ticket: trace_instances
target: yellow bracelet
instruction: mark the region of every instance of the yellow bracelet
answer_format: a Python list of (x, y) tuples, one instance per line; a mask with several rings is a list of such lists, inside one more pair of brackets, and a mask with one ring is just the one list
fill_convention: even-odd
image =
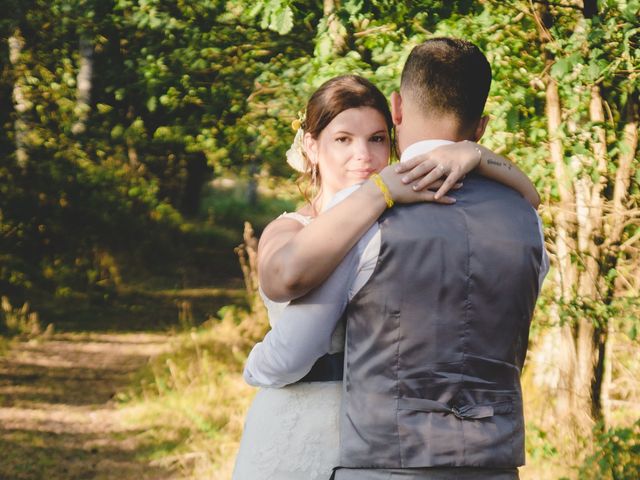
[(394, 201), (388, 188), (381, 176), (376, 173), (370, 177), (381, 191), (383, 195), (388, 208), (390, 208), (394, 205)]

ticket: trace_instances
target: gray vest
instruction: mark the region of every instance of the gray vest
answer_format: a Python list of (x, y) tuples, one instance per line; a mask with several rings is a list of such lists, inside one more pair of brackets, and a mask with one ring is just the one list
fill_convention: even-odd
[(349, 304), (346, 314), (347, 324), (344, 391), (341, 424), (341, 468), (490, 467), (515, 467), (524, 464), (524, 433), (520, 373), (525, 359), (530, 321), (538, 293), (538, 279), (542, 249), (536, 215), (530, 205), (515, 191), (487, 179), (468, 176), (454, 206), (423, 204), (393, 207), (380, 219), (381, 247), (379, 259), (372, 277)]

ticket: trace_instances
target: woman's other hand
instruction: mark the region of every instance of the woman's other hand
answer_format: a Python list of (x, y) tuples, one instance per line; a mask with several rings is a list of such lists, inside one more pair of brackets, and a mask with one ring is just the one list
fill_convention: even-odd
[(478, 145), (470, 141), (463, 141), (439, 147), (425, 154), (419, 155), (411, 159), (394, 165), (395, 171), (401, 175), (402, 182), (409, 185), (416, 191), (422, 191), (426, 189), (435, 190), (434, 182), (442, 181), (433, 197), (437, 202), (468, 173), (479, 165), (482, 155)]

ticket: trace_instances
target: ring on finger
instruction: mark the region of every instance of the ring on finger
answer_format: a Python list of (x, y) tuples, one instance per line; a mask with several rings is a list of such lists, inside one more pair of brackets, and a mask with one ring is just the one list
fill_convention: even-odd
[(440, 173), (443, 174), (445, 173), (445, 168), (442, 164), (438, 164), (436, 168), (437, 168)]

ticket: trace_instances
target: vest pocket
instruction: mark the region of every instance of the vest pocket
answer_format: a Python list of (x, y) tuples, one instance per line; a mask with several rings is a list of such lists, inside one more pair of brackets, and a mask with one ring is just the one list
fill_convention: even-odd
[[(520, 396), (516, 390), (498, 390), (465, 388), (460, 385), (438, 386), (433, 385), (433, 390), (440, 390), (439, 394), (427, 398), (415, 396), (400, 396), (397, 400), (398, 425), (401, 439), (402, 456), (406, 461), (406, 466), (431, 465), (499, 467), (515, 467), (524, 463), (524, 429)], [(415, 386), (406, 390), (416, 390)]]

